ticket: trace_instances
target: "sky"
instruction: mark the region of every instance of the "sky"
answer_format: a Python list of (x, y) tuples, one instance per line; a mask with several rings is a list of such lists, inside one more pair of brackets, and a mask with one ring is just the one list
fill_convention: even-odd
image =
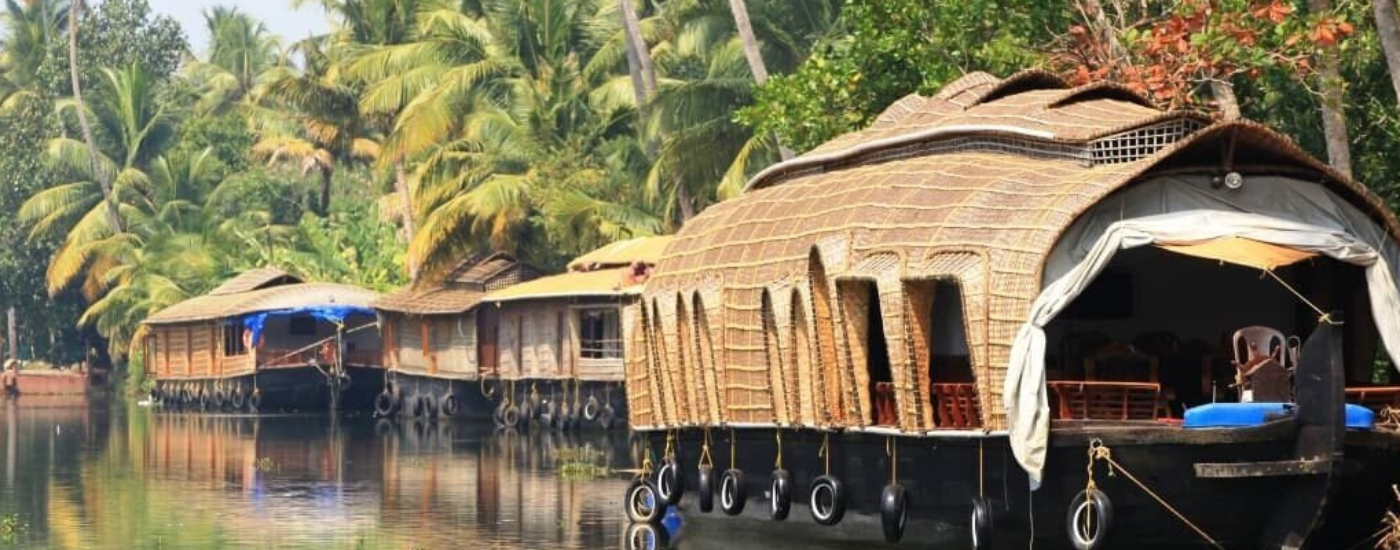
[(326, 14), (311, 1), (299, 9), (292, 9), (290, 0), (148, 0), (154, 12), (174, 17), (185, 30), (194, 51), (200, 55), (206, 54), (209, 37), (203, 14), (206, 9), (219, 5), (232, 6), (264, 22), (270, 32), (281, 37), (284, 45), (329, 30), (329, 24)]

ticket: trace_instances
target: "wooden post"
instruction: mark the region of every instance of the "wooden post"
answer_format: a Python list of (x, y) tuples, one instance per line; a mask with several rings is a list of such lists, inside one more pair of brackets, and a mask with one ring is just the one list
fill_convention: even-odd
[(8, 357), (11, 359), (19, 359), (19, 352), (17, 330), (17, 315), (15, 307), (11, 306), (7, 311), (7, 329)]
[(194, 375), (193, 366), (193, 341), (193, 334), (194, 334), (192, 325), (186, 325), (185, 332), (185, 350), (186, 354), (185, 361), (185, 374), (187, 377)]

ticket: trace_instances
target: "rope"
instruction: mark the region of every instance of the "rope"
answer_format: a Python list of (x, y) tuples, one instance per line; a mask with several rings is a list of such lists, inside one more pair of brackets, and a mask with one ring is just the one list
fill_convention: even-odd
[(775, 469), (779, 470), (783, 469), (783, 452), (781, 431), (775, 430), (776, 452)]
[(674, 442), (675, 436), (674, 432), (668, 432), (666, 438), (665, 449), (663, 453), (663, 459), (668, 460), (674, 458), (675, 451), (674, 448)]
[(730, 468), (735, 470), (737, 442), (734, 430), (731, 427), (730, 432)]
[[(1094, 439), (1089, 446), (1088, 455), (1089, 459), (1087, 469), (1089, 475), (1086, 487), (1086, 492), (1096, 489), (1093, 472), (1095, 462), (1101, 460), (1109, 464), (1109, 476), (1114, 476), (1115, 471), (1122, 472), (1124, 476), (1179, 520), (1199, 535), (1208, 543), (1218, 550), (1224, 550), (1224, 546), (1191, 521), (1143, 483), (1135, 476), (1112, 458), (1111, 449), (1098, 439)], [(1091, 515), (1086, 515), (1086, 522), (1090, 521)]]
[(893, 436), (887, 437), (886, 448), (886, 453), (890, 460), (891, 471), (889, 484), (895, 484), (898, 479), (898, 447)]
[(1318, 323), (1339, 326), (1344, 324), (1343, 322), (1335, 321), (1328, 312), (1325, 312), (1275, 273), (1271, 269), (1263, 271), (1271, 277), (1316, 313), (1319, 314)]
[(713, 462), (710, 450), (711, 437), (710, 428), (705, 428), (700, 459), (698, 465), (700, 467), (708, 466), (713, 468)]
[(824, 458), (824, 475), (830, 475), (830, 463), (829, 440), (830, 431), (823, 434), (823, 443), (818, 453), (819, 457)]

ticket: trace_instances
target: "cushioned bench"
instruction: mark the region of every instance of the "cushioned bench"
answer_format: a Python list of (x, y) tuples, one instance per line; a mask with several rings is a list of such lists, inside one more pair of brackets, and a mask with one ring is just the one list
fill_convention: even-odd
[[(1190, 429), (1242, 427), (1258, 426), (1272, 420), (1293, 415), (1295, 405), (1287, 403), (1259, 403), (1215, 403), (1194, 407), (1186, 411), (1182, 427)], [(1349, 403), (1346, 407), (1346, 425), (1348, 429), (1370, 430), (1374, 428), (1374, 413), (1369, 408)]]

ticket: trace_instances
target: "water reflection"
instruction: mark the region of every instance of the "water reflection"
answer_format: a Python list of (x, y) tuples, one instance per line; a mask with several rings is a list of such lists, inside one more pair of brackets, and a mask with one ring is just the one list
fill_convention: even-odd
[(6, 546), (25, 548), (205, 548), (214, 547), (455, 548), (468, 547), (618, 549), (625, 529), (619, 501), (626, 482), (616, 476), (592, 477), (609, 469), (628, 467), (627, 443), (625, 434), (496, 433), (466, 424), (395, 424), (371, 420), (316, 417), (252, 417), (167, 414), (97, 404), (62, 407), (4, 404), (1, 440), (5, 446), (5, 473), (0, 485), (0, 513), (26, 524)]

